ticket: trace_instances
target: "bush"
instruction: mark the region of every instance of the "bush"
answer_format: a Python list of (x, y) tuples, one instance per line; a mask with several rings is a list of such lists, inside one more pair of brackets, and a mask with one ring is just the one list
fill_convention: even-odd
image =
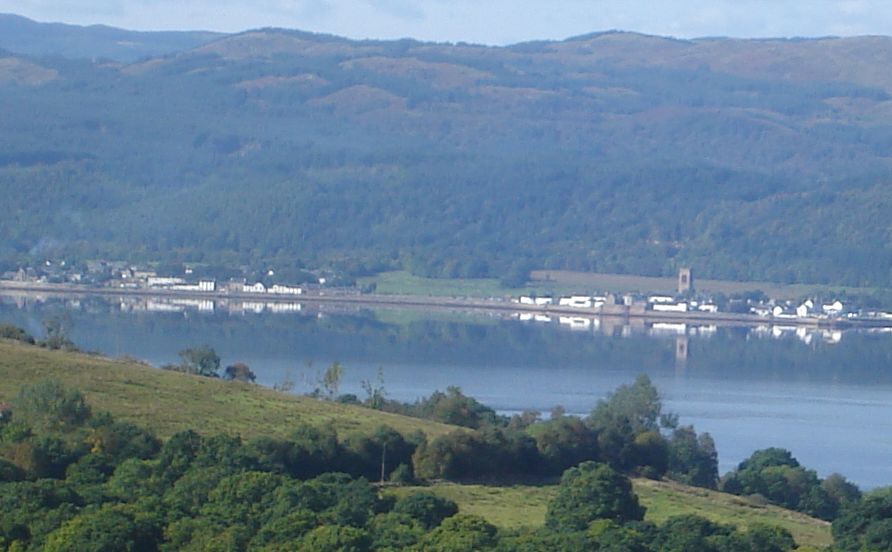
[(56, 431), (65, 431), (82, 425), (91, 417), (91, 411), (85, 400), (84, 396), (78, 391), (67, 388), (59, 382), (54, 380), (44, 382), (22, 387), (13, 403), (13, 411), (18, 419), (26, 422), (33, 428), (37, 430)]
[(582, 531), (593, 521), (600, 519), (612, 520), (621, 524), (631, 521), (639, 521), (643, 519), (645, 508), (639, 504), (637, 496), (633, 493), (630, 480), (606, 464), (591, 462), (586, 462), (564, 472), (556, 496), (549, 505), (546, 516), (546, 526), (551, 529), (562, 531)]
[(9, 324), (0, 324), (0, 339), (8, 339), (18, 341), (29, 344), (35, 344), (35, 339), (23, 329)]
[(439, 525), (444, 520), (458, 513), (458, 506), (452, 501), (427, 492), (417, 492), (399, 499), (396, 503), (392, 511), (398, 514), (403, 514), (418, 521), (425, 529), (430, 529)]

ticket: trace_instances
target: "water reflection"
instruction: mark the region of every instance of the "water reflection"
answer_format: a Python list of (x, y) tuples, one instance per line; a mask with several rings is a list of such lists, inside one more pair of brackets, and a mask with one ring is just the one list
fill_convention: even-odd
[(112, 355), (132, 355), (157, 365), (176, 361), (178, 350), (205, 343), (217, 349), (225, 363), (241, 361), (250, 365), (263, 385), (273, 385), (288, 378), (298, 383), (297, 392), (306, 391), (316, 372), (336, 360), (346, 366), (342, 391), (362, 395), (361, 380), (375, 380), (380, 367), (388, 396), (409, 401), (454, 384), (501, 411), (548, 410), (560, 403), (571, 413), (586, 414), (602, 396), (641, 373), (648, 373), (661, 390), (668, 408), (716, 438), (722, 469), (727, 470), (757, 448), (776, 445), (791, 449), (803, 463), (826, 475), (835, 470), (868, 487), (892, 482), (892, 340), (888, 331), (845, 331), (777, 326), (742, 327), (643, 322), (611, 318), (553, 317), (542, 315), (401, 309), (369, 309), (359, 305), (131, 298), (118, 299), (0, 296), (0, 321), (17, 324), (39, 335), (42, 320), (61, 313), (70, 320), (73, 340), (84, 348)]

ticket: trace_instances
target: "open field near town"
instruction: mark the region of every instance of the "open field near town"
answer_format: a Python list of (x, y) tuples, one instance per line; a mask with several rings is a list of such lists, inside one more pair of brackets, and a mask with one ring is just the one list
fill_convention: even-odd
[[(596, 291), (629, 292), (633, 291), (665, 293), (674, 294), (677, 288), (677, 280), (673, 277), (651, 277), (615, 274), (606, 274), (564, 271), (540, 270), (531, 272), (532, 286), (552, 287), (556, 289), (572, 289), (582, 292)], [(817, 293), (831, 295), (842, 293), (851, 294), (863, 294), (874, 293), (879, 290), (871, 288), (861, 288), (834, 286), (827, 286), (816, 284), (783, 284), (751, 281), (747, 282), (701, 279), (697, 278), (695, 272), (694, 279), (695, 287), (698, 291), (729, 294), (758, 290), (765, 292), (769, 297), (783, 299), (796, 299), (803, 296)]]
[[(531, 280), (526, 286), (518, 288), (502, 288), (497, 279), (440, 279), (417, 277), (405, 271), (387, 272), (358, 280), (361, 285), (376, 284), (376, 292), (382, 294), (392, 294), (453, 297), (503, 297), (534, 293), (540, 295), (568, 295), (576, 293), (611, 292), (649, 292), (674, 294), (676, 289), (676, 279), (672, 277), (652, 277), (616, 274), (604, 274), (566, 271), (539, 270), (531, 272)], [(760, 290), (773, 298), (794, 300), (805, 296), (818, 294), (827, 296), (848, 295), (880, 295), (892, 297), (892, 291), (883, 289), (830, 286), (815, 284), (781, 284), (769, 282), (741, 282), (695, 278), (695, 286), (698, 291), (729, 294)]]
[(468, 279), (440, 279), (415, 276), (406, 271), (393, 271), (359, 279), (360, 285), (376, 284), (376, 293), (385, 294), (416, 295), (446, 297), (498, 297), (515, 296), (534, 292), (541, 295), (548, 294), (569, 294), (577, 290), (574, 283), (536, 281), (519, 288), (505, 288), (501, 286), (498, 279), (492, 278)]

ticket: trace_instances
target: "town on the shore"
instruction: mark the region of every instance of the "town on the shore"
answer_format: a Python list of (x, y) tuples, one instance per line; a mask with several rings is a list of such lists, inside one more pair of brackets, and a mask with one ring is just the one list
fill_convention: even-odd
[[(578, 293), (558, 296), (527, 294), (511, 297), (491, 297), (484, 300), (490, 304), (517, 309), (515, 316), (524, 321), (550, 322), (554, 320), (573, 329), (588, 329), (596, 316), (650, 317), (658, 320), (657, 324), (672, 326), (672, 321), (712, 320), (725, 321), (744, 320), (754, 324), (762, 320), (782, 329), (786, 326), (842, 327), (858, 322), (892, 327), (892, 312), (866, 308), (838, 297), (805, 296), (795, 300), (773, 298), (760, 291), (739, 293), (728, 296), (698, 291), (691, 268), (681, 268), (678, 274), (675, 294), (642, 291), (619, 293)], [(196, 267), (185, 265), (163, 272), (148, 266), (114, 261), (88, 261), (75, 266), (62, 261), (47, 260), (40, 264), (0, 274), (0, 283), (16, 286), (65, 285), (79, 288), (138, 292), (180, 296), (193, 295), (198, 298), (188, 304), (213, 311), (212, 297), (241, 297), (255, 312), (267, 307), (274, 312), (295, 311), (281, 308), (285, 301), (326, 297), (350, 298), (373, 293), (375, 288), (360, 288), (354, 281), (334, 272), (320, 271), (303, 271), (300, 283), (282, 281), (274, 268), (252, 273), (253, 279), (243, 276), (220, 280)], [(182, 299), (153, 302), (154, 310), (175, 308), (176, 302), (189, 301)]]

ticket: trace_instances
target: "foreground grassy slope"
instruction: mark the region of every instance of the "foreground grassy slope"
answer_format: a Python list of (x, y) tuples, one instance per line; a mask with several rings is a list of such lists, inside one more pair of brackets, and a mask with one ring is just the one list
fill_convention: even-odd
[[(12, 399), (21, 386), (52, 378), (83, 391), (94, 408), (109, 411), (117, 417), (152, 428), (162, 437), (187, 429), (197, 429), (208, 434), (237, 433), (243, 436), (287, 436), (297, 423), (332, 424), (339, 432), (366, 431), (385, 423), (402, 432), (423, 431), (432, 437), (457, 428), (443, 424), (285, 394), (251, 385), (195, 377), (154, 369), (138, 362), (51, 351), (0, 339), (0, 402)], [(831, 542), (829, 524), (782, 508), (758, 504), (739, 497), (673, 483), (635, 480), (635, 489), (648, 510), (647, 519), (659, 523), (674, 515), (695, 513), (718, 521), (743, 525), (759, 522), (780, 525), (790, 530), (799, 544), (825, 546)], [(557, 490), (555, 486), (498, 486), (440, 484), (424, 488), (456, 501), (464, 512), (482, 515), (496, 525), (504, 528), (533, 527), (543, 524), (547, 504)], [(396, 493), (407, 493), (419, 488), (408, 487), (391, 490)]]
[[(730, 523), (745, 527), (755, 523), (762, 523), (781, 526), (790, 531), (799, 545), (828, 546), (832, 543), (829, 523), (795, 512), (774, 506), (757, 503), (746, 498), (670, 482), (634, 479), (634, 488), (642, 503), (647, 509), (646, 519), (658, 524), (673, 516), (685, 514), (695, 514), (723, 523)], [(556, 495), (557, 487), (553, 485), (534, 486), (518, 485), (501, 487), (442, 483), (429, 487), (400, 488), (392, 491), (399, 494), (422, 490), (427, 490), (455, 501), (463, 512), (476, 514), (503, 528), (537, 527), (543, 525), (548, 502)]]
[(132, 361), (114, 360), (91, 356), (50, 351), (0, 339), (0, 402), (13, 399), (21, 386), (52, 378), (84, 392), (94, 409), (109, 411), (115, 416), (154, 429), (162, 438), (185, 429), (197, 429), (208, 434), (237, 433), (247, 438), (259, 435), (285, 437), (300, 423), (331, 424), (341, 433), (370, 430), (384, 423), (406, 434), (420, 430), (432, 436), (448, 432), (452, 428), (443, 424), (375, 411), (359, 407), (324, 402), (305, 397), (293, 396), (257, 386), (198, 377), (163, 371)]

